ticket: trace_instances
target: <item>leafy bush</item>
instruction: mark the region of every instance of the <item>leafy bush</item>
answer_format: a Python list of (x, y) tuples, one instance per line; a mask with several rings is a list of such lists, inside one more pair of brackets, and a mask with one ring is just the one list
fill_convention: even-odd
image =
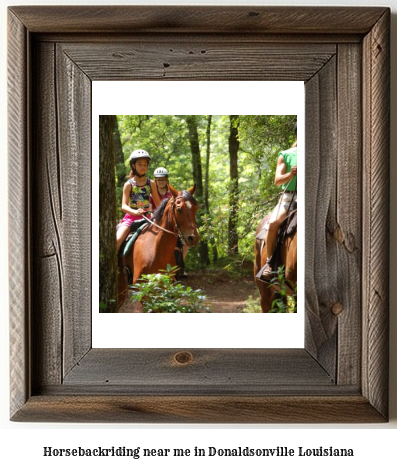
[(137, 283), (131, 287), (137, 291), (132, 295), (131, 300), (137, 302), (142, 302), (144, 312), (167, 313), (194, 313), (202, 311), (204, 307), (205, 296), (201, 294), (201, 290), (194, 290), (190, 287), (184, 286), (174, 280), (175, 275), (178, 267), (172, 267), (168, 264), (166, 270), (161, 270), (163, 273), (143, 275), (139, 280), (142, 283)]
[(247, 313), (261, 313), (260, 301), (260, 297), (254, 298), (251, 294), (246, 301), (245, 304), (246, 304), (245, 308), (243, 308), (242, 312)]

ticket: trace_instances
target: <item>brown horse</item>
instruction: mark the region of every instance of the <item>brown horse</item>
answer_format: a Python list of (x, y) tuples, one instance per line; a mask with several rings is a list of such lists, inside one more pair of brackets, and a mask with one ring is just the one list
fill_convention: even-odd
[(132, 284), (135, 284), (142, 274), (152, 274), (166, 269), (168, 264), (176, 266), (174, 252), (178, 236), (186, 246), (196, 246), (199, 239), (195, 217), (198, 206), (193, 196), (197, 185), (194, 185), (191, 189), (178, 192), (170, 186), (172, 197), (162, 202), (153, 214), (153, 224), (148, 223), (142, 230), (137, 239), (132, 250), (125, 257), (119, 256), (118, 304), (120, 308), (125, 301), (128, 291), (128, 276), (124, 267), (128, 267), (132, 274)]
[[(288, 294), (293, 294), (297, 279), (297, 229), (291, 234), (285, 236), (283, 241), (280, 246), (279, 266), (285, 266), (285, 279), (288, 290)], [(280, 295), (276, 286), (272, 286), (270, 283), (261, 281), (255, 277), (255, 279), (260, 295), (261, 310), (265, 313), (270, 311), (274, 300)], [(255, 238), (255, 250), (254, 277), (261, 268), (266, 262), (267, 257), (266, 244), (264, 240)], [(257, 228), (256, 232), (256, 236), (265, 228), (266, 224), (270, 218), (269, 214), (262, 219)]]

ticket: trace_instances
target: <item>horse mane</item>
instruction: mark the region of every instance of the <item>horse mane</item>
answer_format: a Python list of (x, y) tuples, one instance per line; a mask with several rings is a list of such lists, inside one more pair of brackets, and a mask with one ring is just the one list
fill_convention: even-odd
[[(158, 223), (162, 222), (162, 220), (166, 211), (166, 208), (168, 203), (171, 198), (168, 198), (161, 201), (159, 206), (157, 207), (153, 213), (153, 219)], [(192, 194), (186, 190), (182, 190), (181, 195), (183, 197), (184, 201), (188, 201), (197, 206), (198, 204), (196, 200)]]
[(156, 222), (160, 223), (162, 219), (165, 211), (165, 208), (170, 198), (166, 198), (160, 202), (160, 205), (154, 210), (153, 215), (153, 219), (157, 221)]

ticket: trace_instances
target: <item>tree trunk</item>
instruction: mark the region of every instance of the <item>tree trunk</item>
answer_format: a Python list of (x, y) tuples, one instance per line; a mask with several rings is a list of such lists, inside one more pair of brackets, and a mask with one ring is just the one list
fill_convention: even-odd
[(125, 174), (125, 168), (124, 155), (121, 140), (120, 132), (119, 130), (117, 116), (113, 115), (109, 117), (112, 119), (113, 129), (113, 136), (114, 156), (115, 166), (116, 164), (117, 184), (118, 186), (122, 186), (124, 182)]
[(194, 182), (196, 183), (196, 196), (202, 200), (203, 198), (203, 188), (202, 171), (200, 150), (199, 143), (198, 130), (197, 119), (195, 115), (191, 116), (187, 116), (186, 119), (188, 127), (189, 135), (189, 141), (191, 150)]
[(208, 216), (209, 214), (209, 175), (210, 155), (211, 133), (211, 129), (212, 115), (208, 115), (207, 119), (206, 140), (206, 158), (205, 181), (204, 185), (205, 191), (205, 209)]
[(99, 129), (99, 236), (99, 241), (100, 245), (99, 254), (99, 299), (101, 312), (117, 312), (116, 294), (117, 264), (115, 227), (116, 223), (116, 205), (114, 163), (114, 146), (113, 142), (114, 124), (113, 116), (100, 116)]
[[(202, 205), (204, 197), (203, 192), (203, 188), (202, 171), (198, 132), (197, 117), (193, 115), (189, 115), (186, 119), (189, 133), (189, 139), (192, 157), (193, 173), (194, 181), (196, 184), (196, 193), (195, 195), (198, 201)], [(200, 265), (204, 266), (209, 264), (208, 246), (206, 241), (200, 240), (198, 247), (198, 251), (200, 259)], [(199, 209), (196, 216), (198, 227), (202, 226), (201, 225), (203, 210)]]
[(237, 215), (238, 217), (238, 152), (239, 148), (238, 133), (238, 125), (236, 121), (239, 116), (232, 115), (230, 118), (229, 152), (230, 164), (230, 182), (229, 205), (229, 239), (228, 244), (229, 252), (233, 254), (238, 252)]

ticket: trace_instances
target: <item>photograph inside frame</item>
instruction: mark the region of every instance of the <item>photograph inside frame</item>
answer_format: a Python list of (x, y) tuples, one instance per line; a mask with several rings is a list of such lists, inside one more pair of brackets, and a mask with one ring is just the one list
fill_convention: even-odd
[[(138, 314), (225, 314), (238, 317), (257, 314), (296, 314), (298, 310), (297, 176), (299, 106), (294, 114), (103, 114), (98, 114), (99, 160), (99, 290), (99, 313)], [(300, 162), (304, 162), (303, 145), (299, 154)]]
[[(109, 183), (116, 195), (115, 218), (118, 222), (116, 229), (116, 248), (118, 261), (117, 296), (113, 296), (120, 312), (161, 312), (165, 313), (206, 312), (264, 312), (275, 313), (296, 312), (297, 284), (297, 139), (296, 116), (273, 115), (251, 116), (226, 115), (188, 116), (113, 116), (100, 117), (100, 130), (112, 129), (115, 178)], [(100, 239), (102, 260), (112, 260), (105, 252), (110, 245)], [(107, 296), (100, 291), (100, 309), (108, 310)], [(112, 267), (104, 265), (101, 270), (109, 276)]]

